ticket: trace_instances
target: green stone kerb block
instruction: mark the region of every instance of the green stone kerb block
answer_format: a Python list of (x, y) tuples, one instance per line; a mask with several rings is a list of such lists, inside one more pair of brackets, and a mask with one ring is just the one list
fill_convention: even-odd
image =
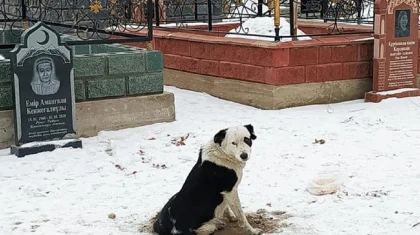
[(161, 73), (147, 73), (137, 76), (130, 76), (129, 79), (129, 94), (132, 95), (139, 95), (144, 94), (159, 93), (163, 92), (163, 74)]
[[(108, 51), (115, 51), (125, 50), (125, 52), (115, 53), (91, 54), (75, 55), (74, 59), (76, 100), (79, 101), (102, 98), (107, 98), (130, 95), (143, 95), (161, 93), (163, 92), (163, 54), (159, 51), (154, 50), (152, 51), (141, 50), (123, 46), (115, 46), (115, 50), (112, 46), (107, 46)], [(10, 60), (7, 59), (0, 62), (0, 109), (10, 109), (13, 105), (12, 74)], [(79, 48), (79, 53), (86, 53), (90, 46), (86, 45)], [(104, 49), (99, 47), (96, 49)]]
[(108, 79), (100, 79), (90, 80), (87, 82), (88, 88), (88, 98), (97, 98), (108, 97), (123, 96), (127, 93), (126, 92), (125, 78), (112, 78)]
[(136, 73), (140, 73), (145, 72), (145, 53), (141, 51), (133, 53), (126, 53), (126, 52), (108, 55), (108, 62), (109, 74), (112, 75), (119, 74)]
[(97, 76), (104, 75), (105, 73), (105, 65), (106, 57), (104, 56), (89, 56), (84, 55), (82, 56), (75, 56), (74, 59), (75, 78), (81, 77), (90, 76)]
[(89, 54), (90, 54), (90, 45), (79, 45), (77, 46), (73, 46), (74, 50), (76, 55)]
[(10, 60), (2, 60), (4, 61), (0, 61), (0, 82), (11, 82), (12, 80), (12, 74)]
[(148, 51), (147, 54), (147, 58), (146, 62), (147, 66), (147, 71), (150, 72), (162, 71), (163, 69), (163, 56), (162, 52), (158, 51)]

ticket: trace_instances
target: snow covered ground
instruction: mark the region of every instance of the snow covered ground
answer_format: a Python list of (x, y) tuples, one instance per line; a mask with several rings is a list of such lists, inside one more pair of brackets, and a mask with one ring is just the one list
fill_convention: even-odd
[[(242, 25), (235, 29), (230, 30), (230, 33), (243, 33), (241, 34), (228, 34), (224, 37), (237, 38), (244, 38), (260, 40), (269, 41), (273, 41), (275, 36), (274, 23), (274, 17), (258, 17), (246, 19)], [(280, 42), (281, 41), (292, 41), (290, 30), (290, 25), (287, 18), (280, 18), (280, 22), (279, 33), (280, 37), (285, 35), (285, 38), (281, 38)], [(298, 40), (311, 40), (311, 38), (307, 36), (302, 37), (297, 37)], [(307, 35), (299, 29), (297, 31), (297, 35)], [(272, 36), (270, 37), (252, 36), (250, 34)]]
[[(242, 25), (236, 28), (229, 31), (231, 33), (241, 33), (239, 34), (228, 34), (224, 37), (237, 38), (243, 38), (260, 40), (269, 41), (273, 41), (275, 36), (274, 25), (274, 17), (257, 17), (255, 18), (243, 18), (244, 21)], [(254, 0), (248, 0), (243, 3), (243, 5), (233, 9), (232, 15), (226, 16), (229, 18), (234, 18), (238, 19), (240, 16), (249, 15), (256, 15), (258, 3), (258, 1)], [(287, 36), (279, 41), (290, 41), (293, 39), (288, 35), (291, 35), (290, 30), (290, 25), (288, 19), (280, 17), (280, 21), (279, 36)], [(311, 40), (311, 38), (306, 36), (307, 37), (298, 37), (297, 40)], [(264, 4), (261, 11), (266, 12), (270, 9)], [(305, 33), (298, 29), (297, 31), (297, 35), (305, 35)], [(259, 35), (269, 36), (271, 37), (251, 36), (252, 34)]]
[[(420, 122), (420, 98), (390, 99), (377, 104), (365, 103), (361, 100), (328, 105), (317, 105), (273, 111), (265, 111), (218, 99), (205, 94), (182, 90), (172, 87), (164, 87), (168, 91), (175, 93), (177, 121), (117, 131), (102, 132), (96, 137), (83, 139), (84, 149), (59, 149), (53, 152), (36, 154), (21, 159), (8, 155), (6, 150), (0, 150), (0, 206), (1, 210), (0, 231), (1, 235), (30, 234), (56, 235), (61, 234), (106, 234), (125, 235), (140, 234), (138, 228), (161, 208), (170, 196), (178, 190), (196, 160), (199, 147), (211, 138), (218, 130), (232, 125), (253, 123), (258, 137), (254, 144), (253, 155), (247, 165), (240, 193), (245, 212), (251, 212), (260, 209), (285, 211), (293, 216), (283, 222), (290, 225), (277, 234), (290, 235), (403, 235), (420, 234), (420, 225), (415, 226), (420, 220)], [(306, 189), (309, 182), (320, 173), (339, 175), (343, 184), (338, 194), (323, 196), (312, 196)], [(185, 145), (175, 146), (175, 141), (188, 134)], [(315, 139), (324, 139), (326, 144), (314, 144)], [(114, 220), (108, 218), (109, 213), (117, 214)]]

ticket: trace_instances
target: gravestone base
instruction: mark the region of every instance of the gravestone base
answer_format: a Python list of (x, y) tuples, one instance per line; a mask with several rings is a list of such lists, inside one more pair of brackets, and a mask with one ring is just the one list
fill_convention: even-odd
[(73, 140), (50, 141), (42, 142), (34, 142), (26, 144), (20, 146), (12, 145), (10, 148), (10, 153), (15, 155), (20, 158), (20, 157), (24, 157), (27, 155), (50, 151), (53, 151), (58, 148), (82, 148), (82, 141), (80, 140), (75, 140), (71, 139)]
[(388, 91), (376, 92), (372, 91), (365, 94), (365, 102), (372, 102), (376, 103), (380, 102), (385, 99), (390, 98), (402, 98), (420, 96), (420, 89), (416, 88), (404, 88), (400, 89), (392, 90)]

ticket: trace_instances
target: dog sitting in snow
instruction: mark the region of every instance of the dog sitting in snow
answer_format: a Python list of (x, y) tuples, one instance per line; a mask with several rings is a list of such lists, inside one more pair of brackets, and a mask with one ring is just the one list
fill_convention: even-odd
[(244, 126), (236, 126), (221, 130), (215, 135), (213, 139), (206, 144), (200, 149), (198, 160), (187, 177), (180, 191), (170, 198), (159, 214), (153, 226), (154, 232), (160, 235), (211, 235), (216, 231), (222, 229), (225, 225), (222, 218), (226, 217), (231, 222), (238, 221), (240, 226), (244, 227), (246, 235), (255, 235), (262, 234), (261, 230), (252, 227), (249, 223), (242, 209), (238, 193), (238, 186), (241, 181), (244, 167), (251, 154), (252, 141), (256, 139), (253, 126), (249, 124)]

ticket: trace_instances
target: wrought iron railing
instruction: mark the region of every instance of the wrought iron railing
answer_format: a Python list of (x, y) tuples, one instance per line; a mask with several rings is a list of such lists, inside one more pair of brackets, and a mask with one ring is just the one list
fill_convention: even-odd
[[(68, 42), (69, 45), (91, 44), (102, 44), (124, 42), (140, 42), (152, 40), (153, 14), (146, 14), (154, 11), (153, 0), (0, 0), (0, 21), (1, 25), (0, 34), (8, 30), (13, 34), (17, 36), (23, 32), (22, 30), (39, 21), (46, 23), (61, 33), (77, 36), (78, 40)], [(13, 47), (14, 43), (2, 43), (1, 47), (6, 48)], [(146, 30), (145, 34), (140, 35), (136, 33)]]
[[(200, 23), (208, 27), (201, 30), (218, 33), (213, 30), (214, 23), (228, 22), (237, 21), (239, 25), (235, 32), (228, 32), (228, 34), (247, 34), (251, 36), (258, 36), (249, 33), (249, 29), (243, 26), (243, 21), (248, 18), (265, 17), (273, 17), (274, 0), (155, 0), (155, 22), (157, 27), (170, 27), (177, 26), (181, 28), (186, 24), (192, 25)], [(294, 7), (298, 11), (297, 18), (323, 22), (331, 22), (329, 34), (336, 33), (343, 33), (337, 23), (347, 23), (373, 25), (373, 8), (374, 0), (279, 0), (281, 17), (289, 19), (290, 27), (294, 27), (292, 19)], [(295, 37), (293, 30), (290, 35), (282, 35), (282, 37)], [(354, 31), (350, 33), (370, 33), (365, 30), (358, 32)], [(264, 37), (268, 35), (258, 35)], [(273, 31), (272, 37), (275, 36)]]

